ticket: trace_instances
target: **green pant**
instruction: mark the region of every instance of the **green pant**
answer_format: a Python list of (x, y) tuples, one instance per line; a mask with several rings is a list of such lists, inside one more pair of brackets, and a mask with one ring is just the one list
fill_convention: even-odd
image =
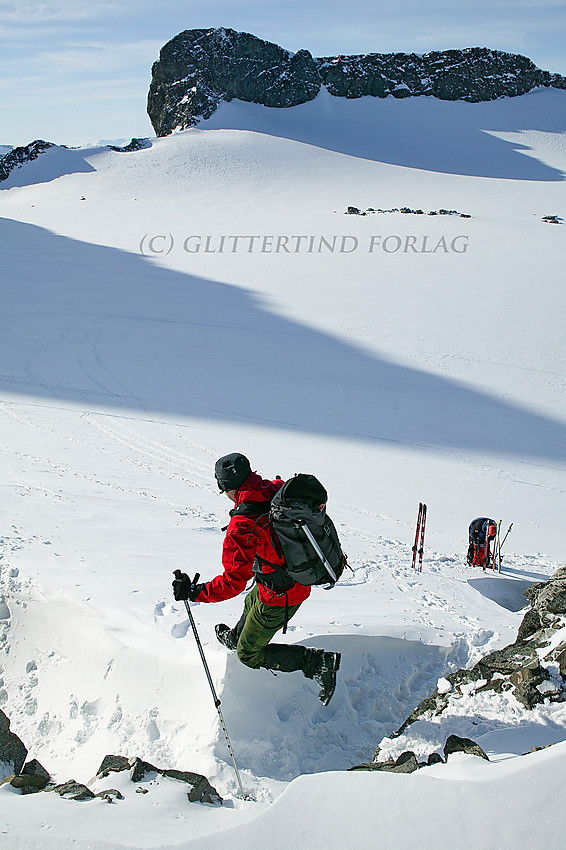
[[(254, 585), (246, 597), (243, 614), (236, 628), (238, 635), (237, 650), (238, 657), (242, 663), (251, 668), (260, 668), (265, 660), (265, 648), (277, 631), (283, 628), (285, 621), (285, 606), (268, 606), (259, 599), (258, 585)], [(300, 604), (288, 606), (287, 619), (291, 619), (300, 607)]]

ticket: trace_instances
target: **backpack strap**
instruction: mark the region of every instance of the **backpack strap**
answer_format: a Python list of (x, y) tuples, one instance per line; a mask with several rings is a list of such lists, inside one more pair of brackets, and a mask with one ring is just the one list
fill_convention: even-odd
[(231, 510), (230, 510), (229, 514), (231, 517), (237, 515), (243, 515), (253, 517), (258, 517), (269, 514), (270, 508), (270, 502), (244, 502), (239, 505)]
[[(252, 517), (259, 518), (268, 514), (270, 510), (270, 502), (244, 502), (229, 511), (230, 518), (236, 515), (242, 515)], [(224, 532), (228, 529), (227, 525), (220, 529)]]

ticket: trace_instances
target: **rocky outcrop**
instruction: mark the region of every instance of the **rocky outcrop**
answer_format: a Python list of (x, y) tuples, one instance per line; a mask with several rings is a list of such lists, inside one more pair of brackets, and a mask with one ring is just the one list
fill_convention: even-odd
[[(106, 789), (97, 793), (92, 791), (88, 786), (113, 774), (128, 770), (131, 782), (138, 784), (149, 774), (157, 775), (188, 785), (187, 795), (189, 802), (197, 802), (222, 805), (223, 799), (205, 776), (197, 773), (170, 768), (162, 769), (138, 757), (129, 758), (119, 755), (108, 755), (104, 757), (94, 778), (86, 785), (72, 779), (57, 785), (52, 784), (50, 774), (35, 758), (24, 764), (27, 754), (27, 749), (20, 739), (10, 731), (10, 720), (0, 709), (0, 785), (8, 783), (23, 794), (52, 791), (67, 799), (82, 801), (99, 797), (111, 802), (125, 798), (117, 789)], [(147, 793), (147, 789), (139, 788), (140, 792)]]
[(295, 54), (250, 34), (220, 28), (188, 30), (179, 34), (162, 48), (159, 61), (154, 63), (148, 99), (148, 114), (158, 136), (164, 136), (176, 129), (183, 129), (211, 116), (220, 101), (230, 101), (234, 98), (273, 107), (290, 107), (312, 100), (320, 90), (321, 82), (316, 63), (308, 51), (302, 50)]
[[(528, 711), (547, 701), (564, 701), (566, 693), (566, 567), (562, 567), (545, 582), (533, 585), (524, 592), (532, 607), (524, 616), (515, 642), (482, 658), (470, 669), (461, 669), (442, 678), (433, 693), (420, 702), (390, 739), (399, 738), (412, 723), (442, 715), (453, 700), (459, 700), (465, 692), (470, 697), (491, 692), (498, 693), (509, 691)], [(474, 741), (450, 736), (446, 741), (444, 752), (446, 757), (452, 752), (461, 750), (488, 758)], [(393, 763), (391, 759), (379, 762), (380, 748), (378, 745), (373, 762), (384, 765)], [(367, 765), (362, 769), (371, 769)]]
[(387, 759), (383, 761), (374, 760), (373, 762), (365, 763), (349, 768), (349, 770), (360, 771), (380, 771), (398, 773), (412, 773), (418, 769), (447, 761), (450, 755), (460, 752), (482, 758), (489, 761), (488, 756), (478, 744), (469, 738), (463, 738), (453, 734), (446, 739), (443, 750), (445, 759), (437, 752), (430, 753), (426, 761), (419, 762), (414, 752), (406, 751), (400, 754), (397, 759)]
[(174, 769), (161, 769), (137, 757), (129, 759), (119, 755), (107, 755), (103, 760), (93, 781), (107, 777), (113, 772), (121, 772), (128, 769), (131, 781), (137, 783), (144, 778), (146, 774), (153, 773), (188, 784), (190, 788), (187, 794), (190, 802), (199, 802), (215, 804), (222, 804), (223, 800), (215, 789), (203, 775), (191, 772)]
[(135, 138), (134, 136), (128, 144), (123, 146), (109, 145), (110, 149), (116, 152), (125, 153), (134, 152), (151, 147), (151, 141), (147, 138)]
[(566, 78), (537, 68), (528, 57), (480, 47), (417, 54), (393, 53), (313, 58), (308, 49), (293, 53), (253, 35), (223, 28), (187, 30), (174, 37), (161, 49), (159, 60), (153, 65), (148, 100), (148, 114), (158, 137), (187, 128), (211, 116), (221, 101), (241, 100), (278, 108), (292, 107), (314, 99), (323, 87), (333, 96), (346, 98), (432, 96), (445, 100), (484, 101), (523, 94), (539, 86), (566, 88)]
[(53, 143), (42, 141), (44, 140), (37, 140), (25, 146), (16, 147), (0, 158), (0, 182), (5, 180), (15, 168), (19, 168), (26, 163), (36, 159), (49, 148), (54, 147)]
[(1, 709), (0, 712), (0, 780), (9, 775), (19, 773), (23, 767), (27, 754), (27, 749), (19, 737), (14, 733), (10, 731), (10, 720)]

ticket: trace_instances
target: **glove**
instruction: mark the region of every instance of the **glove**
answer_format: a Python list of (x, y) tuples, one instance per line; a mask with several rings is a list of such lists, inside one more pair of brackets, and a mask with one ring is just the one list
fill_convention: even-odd
[(174, 572), (175, 578), (172, 584), (174, 597), (176, 601), (183, 601), (188, 600), (195, 602), (198, 596), (206, 585), (198, 582), (200, 575), (198, 572), (191, 581), (189, 577), (186, 573), (182, 573), (179, 569)]

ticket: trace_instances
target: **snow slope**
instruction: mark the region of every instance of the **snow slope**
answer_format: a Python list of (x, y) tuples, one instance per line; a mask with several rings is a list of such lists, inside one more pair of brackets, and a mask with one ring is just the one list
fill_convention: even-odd
[[(231, 841), (286, 846), (290, 835), (310, 845), (343, 846), (345, 823), (352, 847), (380, 834), (386, 847), (435, 846), (441, 833), (461, 847), (531, 847), (534, 837), (501, 827), (489, 798), (504, 796), (512, 820), (534, 782), (542, 813), (538, 843), (562, 847), (552, 810), (558, 785), (547, 778), (564, 770), (563, 745), (518, 759), (532, 747), (566, 740), (565, 720), (548, 705), (531, 716), (511, 704), (496, 705), (482, 732), (492, 765), (464, 756), (412, 776), (345, 774), (345, 767), (371, 758), (376, 744), (393, 731), (445, 673), (513, 640), (522, 615), (522, 589), (554, 572), (561, 557), (566, 423), (564, 413), (564, 229), (540, 220), (549, 213), (565, 217), (566, 94), (543, 90), (487, 104), (441, 103), (428, 98), (342, 101), (325, 97), (291, 110), (269, 110), (252, 104), (224, 103), (209, 122), (134, 153), (53, 148), (0, 183), (4, 274), (0, 344), (1, 487), (5, 510), (0, 542), (0, 704), (28, 749), (60, 779), (90, 780), (106, 752), (143, 756), (157, 765), (204, 772), (228, 801), (222, 810), (188, 803), (177, 783), (153, 780), (145, 797), (116, 777), (126, 802), (74, 804), (47, 796), (21, 798), (2, 785), (0, 805), (11, 847), (62, 847), (75, 840), (93, 847), (225, 846), (227, 828)], [(246, 670), (214, 640), (214, 623), (235, 621), (243, 599), (193, 608), (246, 786), (259, 802), (238, 801), (233, 773), (183, 607), (172, 602), (169, 585), (174, 568), (216, 575), (228, 505), (212, 483), (214, 459), (237, 448), (265, 475), (312, 471), (327, 485), (333, 515), (354, 569), (330, 594), (317, 589), (289, 628), (288, 639), (343, 652), (338, 688), (328, 709), (319, 705), (314, 684), (300, 676)], [(478, 574), (464, 565), (467, 524), (481, 513), (514, 524), (501, 576)], [(409, 566), (418, 500), (430, 505), (424, 572)], [(456, 210), (472, 218), (386, 213), (346, 216), (348, 208)], [(294, 814), (299, 804), (314, 814), (327, 796), (335, 802), (304, 824)], [(475, 718), (463, 717), (458, 728), (473, 737)], [(449, 806), (434, 810), (440, 783)]]

